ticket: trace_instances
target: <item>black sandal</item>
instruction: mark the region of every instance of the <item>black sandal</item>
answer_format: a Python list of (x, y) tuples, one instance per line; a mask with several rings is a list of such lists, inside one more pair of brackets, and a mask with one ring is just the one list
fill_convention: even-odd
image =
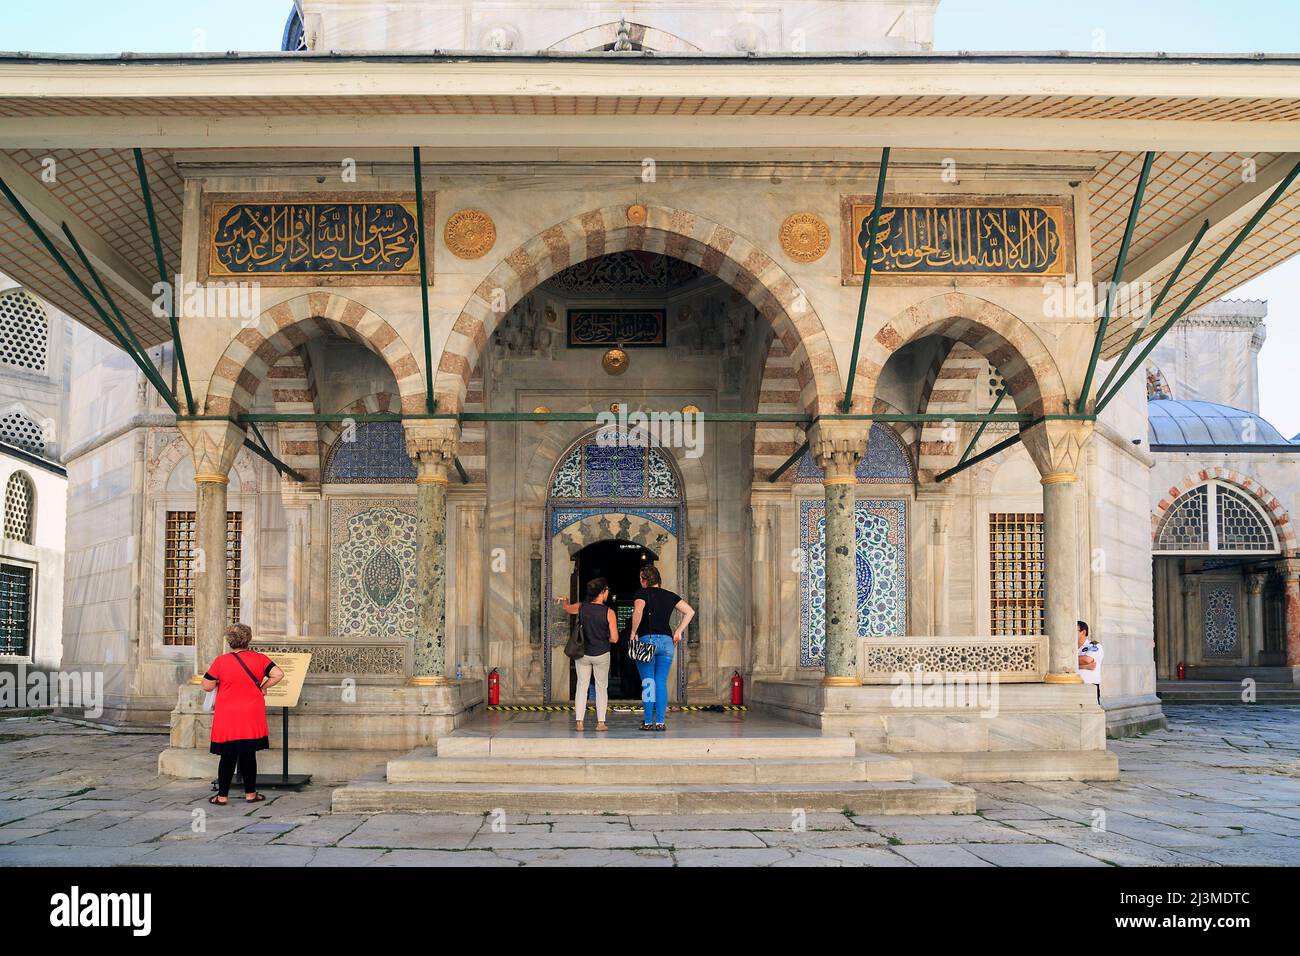
[(653, 730), (657, 732), (666, 732), (666, 724), (660, 723), (653, 726)]
[(256, 793), (251, 800), (246, 795), (245, 800), (246, 803), (253, 803), (265, 801), (265, 795), (260, 793)]
[(654, 729), (654, 725), (643, 722), (640, 726), (640, 731), (650, 731)]
[(229, 798), (223, 798), (219, 795), (213, 795), (208, 798), (208, 803), (213, 805), (224, 806), (229, 804)]

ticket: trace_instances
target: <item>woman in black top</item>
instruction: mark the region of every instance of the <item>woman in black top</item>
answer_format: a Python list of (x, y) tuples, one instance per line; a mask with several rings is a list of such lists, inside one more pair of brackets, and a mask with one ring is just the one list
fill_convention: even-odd
[[(640, 570), (641, 587), (634, 596), (634, 611), (630, 629), (639, 639), (653, 645), (656, 653), (650, 662), (636, 661), (642, 680), (642, 692), (644, 711), (642, 730), (666, 731), (667, 681), (676, 648), (695, 613), (694, 609), (677, 594), (662, 588), (660, 574), (652, 564)], [(671, 629), (671, 618), (674, 611), (681, 611), (682, 617), (676, 630)]]
[(584, 656), (574, 660), (576, 673), (575, 704), (575, 731), (583, 732), (589, 684), (594, 675), (596, 690), (597, 732), (607, 732), (608, 683), (611, 655), (611, 645), (618, 642), (616, 614), (606, 603), (610, 592), (604, 578), (597, 577), (588, 582), (586, 589), (588, 599), (580, 604), (569, 604), (561, 597), (556, 599), (566, 612), (579, 615), (584, 641)]

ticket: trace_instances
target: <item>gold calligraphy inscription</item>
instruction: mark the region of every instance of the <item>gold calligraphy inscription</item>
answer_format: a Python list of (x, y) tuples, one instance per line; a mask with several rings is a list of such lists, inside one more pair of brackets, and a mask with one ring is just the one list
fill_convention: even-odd
[(451, 252), (459, 258), (468, 260), (480, 258), (488, 252), (496, 242), (496, 231), (494, 222), (487, 213), (474, 209), (466, 209), (457, 212), (450, 216), (444, 228), (444, 241)]
[[(419, 258), (420, 248), (416, 204), (410, 196), (394, 193), (339, 194), (324, 193), (255, 193), (247, 194), (212, 194), (204, 204), (202, 235), (208, 247), (200, 253), (200, 281), (233, 278), (252, 279), (267, 285), (332, 285), (417, 284), (420, 280)], [(425, 197), (425, 220), (432, 220), (433, 197)]]
[[(885, 198), (878, 221), (872, 267), (874, 277), (887, 281), (923, 281), (939, 276), (990, 282), (1032, 283), (1072, 273), (1072, 214), (1067, 201), (1059, 197), (978, 197), (916, 196)], [(873, 203), (869, 197), (844, 197), (842, 201), (844, 250), (842, 257), (844, 282), (860, 282), (865, 271), (864, 258)]]
[(780, 226), (779, 239), (782, 247), (787, 256), (796, 261), (806, 263), (818, 260), (826, 253), (830, 243), (830, 229), (822, 218), (812, 213), (795, 213), (788, 217)]

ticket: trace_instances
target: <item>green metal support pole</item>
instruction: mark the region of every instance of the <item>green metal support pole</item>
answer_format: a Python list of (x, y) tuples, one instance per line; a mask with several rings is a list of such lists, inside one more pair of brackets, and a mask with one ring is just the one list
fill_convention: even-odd
[(985, 460), (1018, 443), (1023, 439), (1020, 432), (998, 443), (981, 453), (952, 468), (945, 471), (936, 476), (936, 482), (941, 482)]
[(1206, 218), (1200, 228), (1156, 298), (1143, 317), (1120, 356), (1114, 364), (1098, 389), (1098, 405), (1101, 406), (1101, 396), (1106, 394), (1108, 386), (1118, 373), (1145, 331), (1154, 315), (1158, 311), (1166, 297), (1177, 281), (1208, 229), (1211, 222)]
[(134, 153), (138, 177), (140, 182), (148, 222), (151, 234), (159, 280), (165, 290), (170, 290), (170, 294), (166, 296), (167, 307), (166, 311), (172, 335), (177, 364), (183, 384), (187, 411), (194, 412), (195, 406), (185, 360), (178, 322), (175, 314), (179, 291), (173, 287), (166, 270), (158, 227), (142, 151), (135, 147)]
[(420, 146), (413, 148), (413, 162), (416, 200), (417, 242), (419, 255), (421, 300), (423, 324), (423, 339), (426, 382), (426, 410), (432, 414), (434, 410), (433, 377), (427, 271), (427, 266), (421, 160)]
[(1106, 334), (1115, 299), (1121, 282), (1129, 248), (1140, 210), (1149, 175), (1155, 156), (1154, 151), (1147, 151), (1132, 202), (1125, 230), (1108, 290), (1103, 311), (1095, 337), (1094, 345), (1077, 406), (1080, 411), (1086, 410), (1093, 380)]
[[(974, 435), (960, 458), (958, 462), (958, 466), (962, 465), (968, 458), (980, 439), (991, 419), (984, 419), (980, 424)], [(994, 414), (1008, 391), (1004, 385), (998, 392), (989, 413), (990, 415)]]
[(1300, 161), (1291, 170), (1228, 245), (1162, 326), (1148, 341), (1143, 349), (1099, 404), (1098, 411), (1106, 405), (1121, 388), (1182, 315), (1187, 311), (1211, 280), (1300, 174)]
[(136, 353), (97, 300), (18, 198), (4, 181), (0, 178), (0, 190), (61, 269), (117, 340), (123, 349), (128, 352), (146, 377), (160, 393), (173, 411), (178, 411), (176, 400), (162, 382), (152, 364)]
[(150, 383), (174, 412), (178, 411), (178, 405), (173, 394), (133, 333), (128, 322), (117, 307), (116, 303), (68, 226), (63, 222), (61, 228), (83, 266), (116, 318), (117, 324), (110, 319), (106, 323), (119, 345), (134, 361)]
[(61, 228), (77, 256), (116, 318), (121, 328), (109, 321), (109, 328), (120, 346), (133, 360), (173, 412), (178, 412), (178, 404), (171, 390), (167, 385), (132, 331), (129, 324), (116, 305), (115, 301), (104, 284), (69, 227), (63, 222)]
[(458, 457), (454, 457), (453, 462), (454, 466), (461, 480), (462, 484), (469, 484), (470, 480), (469, 475)]
[(879, 217), (883, 199), (890, 154), (890, 148), (885, 146), (882, 150), (874, 205), (869, 220), (869, 231), (867, 247), (864, 251), (864, 272), (855, 333), (844, 399), (840, 404), (840, 410), (846, 414), (852, 409), (852, 398), (869, 293)]
[(258, 456), (269, 462), (281, 474), (287, 474), (297, 482), (305, 482), (305, 478), (299, 473), (282, 462), (271, 453), (251, 440), (246, 438), (243, 445)]
[(774, 483), (807, 452), (810, 447), (810, 442), (805, 441), (794, 454), (789, 457), (786, 461), (768, 476), (767, 482)]

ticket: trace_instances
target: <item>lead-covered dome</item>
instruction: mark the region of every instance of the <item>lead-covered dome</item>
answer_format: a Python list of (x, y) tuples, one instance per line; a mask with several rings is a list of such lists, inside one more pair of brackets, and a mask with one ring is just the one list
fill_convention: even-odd
[(1148, 401), (1149, 445), (1159, 448), (1218, 446), (1282, 446), (1294, 448), (1267, 420), (1250, 411), (1205, 401), (1161, 399)]

